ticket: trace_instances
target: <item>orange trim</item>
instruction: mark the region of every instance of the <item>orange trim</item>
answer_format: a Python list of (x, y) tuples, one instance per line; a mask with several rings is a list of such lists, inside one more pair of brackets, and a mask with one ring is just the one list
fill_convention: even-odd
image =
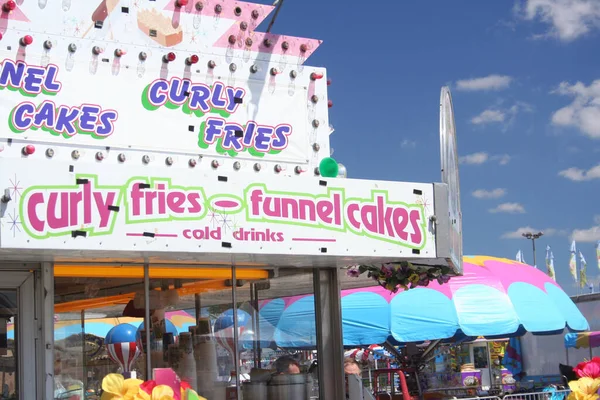
[[(135, 264), (142, 265), (146, 262), (152, 264), (175, 265), (187, 265), (191, 267), (204, 266), (214, 266), (231, 267), (231, 262), (225, 262), (202, 261), (192, 260), (171, 260), (155, 257), (151, 257), (146, 260), (141, 258), (55, 258), (55, 264), (68, 263), (79, 264), (84, 263), (107, 264), (122, 264), (133, 265)], [(258, 263), (246, 262), (244, 263), (236, 263), (236, 267), (249, 267), (256, 268), (269, 267), (269, 264), (263, 263)]]
[[(100, 297), (91, 299), (79, 300), (56, 304), (54, 308), (56, 313), (72, 312), (125, 304), (134, 299), (136, 293), (128, 293), (123, 295)], [(184, 296), (215, 290), (226, 288), (224, 280), (209, 280), (207, 281), (184, 284), (182, 288), (176, 290), (180, 296)]]
[[(141, 266), (116, 266), (84, 265), (54, 265), (54, 277), (117, 278), (144, 278), (144, 268)], [(231, 269), (227, 268), (192, 268), (170, 267), (150, 267), (150, 279), (232, 279)], [(269, 271), (260, 269), (240, 269), (235, 270), (237, 279), (256, 280), (269, 278)]]
[(55, 304), (54, 309), (54, 313), (60, 313), (78, 311), (103, 307), (106, 306), (112, 306), (120, 304), (126, 304), (135, 297), (135, 293), (128, 293), (128, 294), (81, 300)]

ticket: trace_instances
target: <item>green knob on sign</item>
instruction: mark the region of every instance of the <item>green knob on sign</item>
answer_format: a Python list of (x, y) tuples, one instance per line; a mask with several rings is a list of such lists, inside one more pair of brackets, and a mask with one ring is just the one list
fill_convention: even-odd
[(325, 157), (327, 158), (322, 159), (319, 166), (319, 171), (322, 177), (326, 177), (333, 178), (338, 176), (339, 169), (338, 164), (334, 159), (330, 157)]

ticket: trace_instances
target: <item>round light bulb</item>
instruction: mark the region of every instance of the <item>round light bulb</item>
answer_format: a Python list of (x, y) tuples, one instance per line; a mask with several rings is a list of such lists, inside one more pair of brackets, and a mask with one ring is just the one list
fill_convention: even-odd
[(35, 153), (35, 146), (30, 144), (23, 147), (22, 152), (25, 155), (31, 155)]
[(321, 161), (319, 165), (319, 169), (321, 176), (325, 177), (334, 178), (338, 176), (339, 170), (339, 166), (337, 162), (333, 158), (329, 157), (324, 157)]

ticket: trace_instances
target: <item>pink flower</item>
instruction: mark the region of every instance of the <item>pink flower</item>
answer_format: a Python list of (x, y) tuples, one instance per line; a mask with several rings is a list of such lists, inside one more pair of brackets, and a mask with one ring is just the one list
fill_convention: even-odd
[(574, 371), (579, 378), (587, 377), (595, 379), (596, 378), (600, 378), (600, 357), (594, 357), (591, 361), (579, 363), (574, 369)]
[(347, 274), (349, 277), (353, 277), (356, 278), (360, 276), (360, 272), (358, 268), (352, 267), (351, 267), (347, 269)]
[(156, 381), (152, 380), (148, 380), (140, 385), (140, 389), (147, 393), (147, 394), (151, 395), (154, 388), (157, 386)]
[(381, 272), (384, 276), (385, 278), (389, 278), (393, 275), (393, 271), (391, 267), (386, 267), (388, 266), (384, 265), (381, 268)]

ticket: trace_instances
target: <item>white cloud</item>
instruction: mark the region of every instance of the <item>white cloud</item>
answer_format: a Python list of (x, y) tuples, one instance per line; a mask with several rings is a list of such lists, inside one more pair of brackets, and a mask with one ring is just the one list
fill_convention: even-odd
[(572, 41), (600, 27), (600, 3), (596, 0), (525, 0), (525, 4), (516, 7), (517, 12), (523, 16), (526, 20), (539, 20), (551, 26), (549, 31), (542, 35), (535, 35), (538, 37), (556, 37), (563, 41), (567, 42)]
[(571, 235), (571, 239), (580, 242), (590, 242), (592, 243), (600, 240), (600, 215), (596, 215), (594, 218), (594, 226), (588, 229), (574, 229)]
[(472, 192), (473, 197), (480, 199), (496, 199), (502, 197), (506, 194), (506, 189), (501, 188), (497, 188), (491, 190), (479, 189)]
[(484, 124), (498, 122), (503, 122), (506, 116), (504, 112), (496, 110), (487, 109), (478, 115), (472, 118), (471, 121), (472, 124)]
[(517, 203), (502, 203), (495, 208), (488, 210), (492, 213), (501, 213), (520, 214), (525, 213), (525, 209), (524, 208), (521, 204)]
[(599, 164), (587, 170), (579, 169), (580, 168), (573, 167), (560, 171), (558, 175), (566, 178), (573, 181), (579, 182), (583, 181), (587, 181), (595, 179), (600, 179), (600, 164)]
[(579, 129), (585, 135), (594, 139), (600, 139), (600, 79), (594, 81), (588, 86), (580, 82), (578, 82), (572, 85), (567, 82), (562, 82), (559, 86), (553, 93), (571, 97), (574, 99), (571, 104), (556, 111), (552, 116), (551, 120), (554, 125), (572, 127)]
[(480, 125), (492, 123), (505, 123), (505, 129), (511, 124), (513, 123), (517, 115), (521, 112), (533, 112), (533, 107), (527, 103), (523, 102), (517, 102), (509, 108), (502, 109), (494, 107), (486, 109), (478, 115), (472, 118), (470, 122), (476, 125)]
[(404, 139), (401, 143), (401, 147), (405, 149), (410, 148), (415, 148), (416, 146), (416, 141), (412, 141), (407, 139)]
[(488, 161), (489, 157), (488, 153), (484, 152), (478, 152), (476, 153), (475, 153), (464, 156), (459, 157), (459, 163), (464, 164), (473, 164), (477, 165), (482, 164)]
[(489, 161), (498, 162), (499, 165), (504, 165), (508, 164), (511, 159), (511, 156), (507, 154), (499, 155), (490, 155), (486, 152), (477, 152), (471, 154), (459, 157), (459, 163), (469, 165), (478, 165), (483, 164)]
[(457, 90), (468, 91), (477, 91), (500, 90), (508, 88), (512, 80), (511, 76), (495, 75), (490, 75), (486, 77), (474, 78), (470, 79), (460, 80), (456, 82), (456, 86)]
[(492, 162), (493, 161), (497, 161), (500, 165), (505, 165), (509, 163), (511, 159), (511, 156), (507, 154), (502, 154), (504, 155), (495, 155), (490, 158)]
[(535, 229), (529, 226), (526, 227), (522, 227), (512, 232), (507, 232), (502, 235), (501, 238), (508, 239), (521, 239), (523, 238), (522, 234), (529, 232), (535, 233), (539, 232), (543, 232), (544, 236), (552, 236), (561, 235), (565, 232), (554, 228), (548, 228), (544, 230)]

